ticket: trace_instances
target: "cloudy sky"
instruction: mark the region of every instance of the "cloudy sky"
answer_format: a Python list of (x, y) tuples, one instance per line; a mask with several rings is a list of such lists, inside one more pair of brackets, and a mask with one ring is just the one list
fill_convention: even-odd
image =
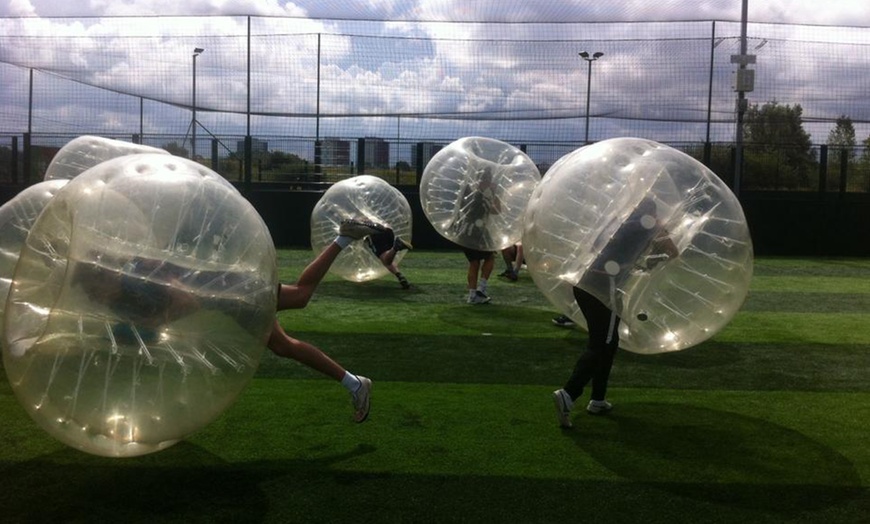
[[(578, 0), (299, 0), (290, 3), (271, 0), (0, 0), (0, 106), (13, 108), (0, 117), (0, 132), (22, 132), (30, 124), (35, 132), (78, 132), (86, 119), (99, 119), (98, 131), (144, 129), (145, 133), (185, 133), (190, 120), (191, 90), (190, 74), (191, 52), (196, 46), (207, 49), (198, 59), (197, 108), (205, 132), (244, 134), (247, 102), (246, 15), (255, 15), (252, 77), (254, 133), (308, 137), (317, 129), (320, 136), (375, 135), (402, 138), (424, 133), (445, 135), (489, 134), (503, 139), (528, 138), (574, 141), (583, 139), (587, 72), (576, 51), (607, 51), (595, 67), (591, 139), (628, 133), (668, 141), (703, 141), (707, 113), (714, 122), (713, 140), (733, 137), (733, 95), (729, 55), (737, 53), (741, 0), (660, 0), (600, 1)], [(870, 108), (865, 105), (870, 49), (870, 13), (865, 0), (828, 0), (823, 4), (801, 0), (749, 0), (750, 53), (758, 56), (755, 102), (800, 103), (815, 143), (823, 143), (832, 118), (845, 113), (859, 123), (859, 139), (870, 132)], [(28, 75), (35, 69), (34, 95), (38, 102), (33, 119), (27, 113)], [(120, 95), (94, 97), (87, 86), (96, 86)], [(437, 113), (439, 120), (421, 123), (412, 116)], [(533, 115), (550, 117), (545, 123), (520, 120)], [(341, 119), (337, 115), (369, 115), (368, 119)], [(715, 53), (715, 68), (710, 67), (711, 44)], [(721, 21), (711, 34), (709, 20)], [(499, 120), (514, 120), (508, 130)], [(111, 20), (131, 15), (145, 18)], [(327, 119), (310, 119), (315, 112)], [(462, 124), (479, 117), (479, 124)]]
[[(183, 2), (171, 0), (3, 0), (0, 4), (0, 16), (116, 16), (139, 15), (254, 15), (385, 20), (448, 21), (516, 21), (561, 22), (683, 20), (714, 19), (739, 21), (742, 0), (635, 0), (613, 1), (564, 0), (298, 0), (292, 3), (273, 0), (190, 0)], [(749, 0), (749, 19), (756, 22), (870, 26), (870, 13), (864, 0), (829, 0), (823, 3), (800, 0)]]

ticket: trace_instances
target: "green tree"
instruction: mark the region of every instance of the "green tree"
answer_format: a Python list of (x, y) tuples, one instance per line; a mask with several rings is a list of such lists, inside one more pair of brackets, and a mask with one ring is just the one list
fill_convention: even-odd
[(171, 154), (177, 156), (185, 158), (189, 158), (189, 151), (180, 145), (176, 142), (170, 142), (160, 147), (165, 150)]
[(842, 115), (837, 118), (834, 128), (829, 133), (827, 141), (827, 145), (832, 148), (841, 149), (846, 149), (848, 158), (851, 162), (855, 157), (856, 136), (855, 129), (852, 120), (847, 115)]
[(860, 163), (870, 165), (870, 135), (862, 141), (862, 155), (860, 159)]
[(301, 158), (295, 154), (278, 151), (271, 151), (267, 153), (256, 153), (254, 156), (255, 173), (258, 180), (267, 181), (277, 181), (291, 179), (307, 172), (306, 162)]
[(792, 106), (774, 101), (762, 105), (754, 104), (749, 107), (744, 124), (744, 136), (747, 147), (746, 154), (747, 172), (755, 179), (752, 185), (761, 188), (783, 188), (787, 189), (810, 188), (810, 174), (816, 164), (810, 135), (803, 129), (802, 108), (798, 103)]
[(856, 143), (855, 130), (851, 118), (845, 115), (841, 115), (837, 119), (834, 126), (829, 133), (827, 141), (828, 149), (828, 176), (827, 183), (829, 191), (838, 188), (841, 169), (846, 167), (849, 178), (855, 177), (855, 147)]
[(870, 191), (870, 135), (861, 142), (861, 155), (857, 163), (857, 168), (855, 171), (855, 176), (850, 178), (850, 184), (854, 183), (855, 187), (860, 191)]

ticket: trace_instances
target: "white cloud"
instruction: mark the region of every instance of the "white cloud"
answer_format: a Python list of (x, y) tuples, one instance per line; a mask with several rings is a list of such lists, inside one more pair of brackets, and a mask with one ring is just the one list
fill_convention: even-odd
[[(742, 0), (626, 0), (618, 2), (604, 2), (596, 0), (463, 0), (346, 0), (342, 2), (325, 2), (321, 0), (298, 0), (291, 2), (276, 0), (192, 0), (181, 2), (174, 0), (95, 0), (76, 2), (65, 0), (3, 0), (0, 4), (0, 16), (105, 16), (186, 15), (257, 15), (395, 21), (468, 21), (517, 22), (568, 22), (708, 20), (713, 19), (737, 21), (741, 18)], [(805, 0), (749, 0), (749, 19), (753, 22), (773, 23), (870, 26), (870, 11), (866, 7), (866, 0), (828, 0), (823, 5)]]
[[(74, 3), (67, 0), (0, 0), (0, 16), (33, 16), (26, 19), (0, 20), (0, 31), (34, 38), (67, 36), (75, 46), (7, 46), (0, 53), (5, 62), (71, 76), (83, 82), (182, 106), (191, 101), (190, 69), (192, 48), (206, 47), (199, 59), (198, 105), (204, 109), (245, 110), (247, 14), (254, 15), (255, 44), (252, 54), (255, 111), (270, 113), (313, 113), (316, 104), (317, 34), (323, 34), (320, 105), (323, 113), (401, 114), (435, 112), (487, 112), (502, 117), (506, 111), (536, 110), (554, 115), (579, 117), (584, 110), (586, 71), (577, 51), (605, 51), (605, 57), (595, 65), (593, 113), (642, 115), (647, 118), (689, 117), (705, 110), (709, 24), (573, 24), (540, 22), (627, 20), (733, 20), (719, 25), (718, 34), (728, 39), (715, 52), (724, 64), (735, 47), (741, 1), (638, 0), (617, 2), (522, 0), (347, 0), (343, 2), (258, 0), (93, 0)], [(778, 93), (782, 102), (804, 101), (805, 115), (825, 116), (832, 112), (864, 113), (819, 94), (818, 79), (847, 74), (840, 85), (855, 84), (855, 98), (867, 89), (853, 72), (867, 69), (866, 53), (845, 54), (836, 65), (813, 59), (797, 64), (778, 64), (778, 53), (792, 41), (808, 40), (805, 26), (768, 24), (762, 27), (769, 44), (753, 52), (758, 55), (756, 101)], [(869, 25), (870, 13), (861, 1), (829, 0), (821, 10), (816, 4), (794, 0), (749, 1), (752, 31), (760, 31), (758, 22)], [(812, 28), (811, 40), (867, 46), (867, 30)], [(727, 116), (734, 106), (727, 79), (716, 76), (716, 111)], [(438, 20), (494, 20), (512, 23), (445, 23)], [(352, 18), (394, 20), (390, 22), (352, 22)], [(670, 46), (664, 42), (674, 36), (686, 40)], [(111, 113), (111, 125), (121, 125), (117, 113)], [(390, 36), (377, 40), (347, 35)], [(50, 18), (85, 14), (94, 18)], [(101, 18), (97, 16), (141, 16), (137, 18)], [(781, 98), (786, 91), (794, 100)]]

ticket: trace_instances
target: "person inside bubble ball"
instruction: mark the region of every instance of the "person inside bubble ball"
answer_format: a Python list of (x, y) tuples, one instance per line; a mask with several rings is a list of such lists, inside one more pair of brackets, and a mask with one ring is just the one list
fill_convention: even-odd
[(382, 263), (397, 279), (402, 289), (410, 289), (411, 285), (407, 279), (400, 271), (395, 261), (396, 256), (400, 251), (414, 248), (410, 243), (396, 236), (391, 228), (387, 228), (385, 231), (376, 233), (369, 236), (365, 237), (365, 244), (371, 251)]
[[(614, 310), (620, 301), (623, 286), (634, 270), (646, 271), (677, 257), (679, 253), (667, 230), (659, 219), (655, 199), (647, 195), (619, 226), (610, 238), (593, 247), (598, 254), (573, 289), (573, 295), (586, 321), (588, 333), (587, 346), (576, 362), (574, 369), (564, 386), (552, 393), (560, 426), (564, 428), (572, 427), (570, 415), (576, 401), (582, 395), (584, 387), (591, 382), (590, 400), (585, 410), (591, 414), (606, 414), (612, 410), (612, 404), (606, 400), (607, 387), (615, 355), (619, 345), (618, 330), (620, 319)], [(601, 292), (606, 292), (607, 297), (599, 297)]]
[[(73, 271), (72, 284), (79, 286), (93, 302), (108, 306), (121, 321), (112, 327), (112, 336), (122, 342), (150, 343), (156, 340), (162, 326), (196, 312), (202, 306), (189, 290), (204, 282), (211, 282), (216, 278), (233, 279), (232, 274), (203, 271), (191, 271), (169, 262), (136, 257), (122, 265), (106, 256), (94, 255), (95, 263), (76, 262)], [(363, 423), (369, 416), (372, 382), (369, 378), (351, 373), (314, 345), (287, 335), (276, 316), (266, 346), (277, 356), (292, 359), (341, 383), (350, 392), (353, 408), (353, 420)], [(387, 227), (365, 220), (345, 220), (340, 224), (339, 233), (335, 240), (305, 267), (294, 284), (278, 283), (277, 311), (305, 308), (316, 289), (341, 251), (354, 241), (387, 231)], [(240, 325), (244, 326), (247, 311), (241, 306), (228, 311)], [(243, 301), (225, 299), (231, 308)], [(112, 269), (113, 264), (123, 270)]]
[(495, 252), (466, 247), (466, 245), (492, 245), (494, 242), (487, 226), (490, 215), (500, 213), (501, 205), (493, 185), (493, 172), (491, 166), (485, 166), (475, 172), (475, 182), (465, 186), (456, 206), (456, 216), (450, 226), (457, 235), (456, 240), (468, 262), (467, 275), (467, 303), (477, 305), (489, 303), (491, 299), (487, 293), (488, 280), (494, 268)]
[(476, 172), (472, 183), (463, 184), (463, 189), (456, 204), (454, 217), (449, 227), (455, 234), (457, 243), (461, 245), (494, 245), (495, 241), (487, 226), (490, 220), (490, 215), (501, 213), (501, 202), (497, 195), (493, 180), (494, 175), (491, 166), (485, 166)]

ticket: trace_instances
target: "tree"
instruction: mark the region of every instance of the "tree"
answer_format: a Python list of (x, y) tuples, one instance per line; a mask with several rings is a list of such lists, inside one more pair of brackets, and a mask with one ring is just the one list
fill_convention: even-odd
[(840, 115), (828, 135), (827, 143), (828, 147), (828, 190), (835, 190), (839, 183), (841, 170), (845, 168), (847, 173), (851, 171), (850, 178), (854, 177), (855, 151), (856, 142), (854, 125), (849, 117), (845, 115)]
[(748, 147), (746, 155), (748, 170), (757, 177), (756, 183), (766, 186), (795, 188), (794, 186), (809, 187), (809, 174), (815, 162), (810, 135), (803, 129), (802, 108), (798, 103), (793, 106), (772, 101), (760, 106), (753, 104), (748, 109), (744, 125), (744, 136)]
[(834, 128), (829, 133), (827, 141), (827, 145), (832, 149), (845, 149), (847, 152), (847, 157), (848, 161), (853, 161), (855, 157), (855, 150), (856, 140), (855, 129), (851, 119), (847, 115), (842, 115), (837, 118)]
[(189, 154), (189, 151), (181, 146), (176, 142), (172, 142), (163, 145), (162, 148), (171, 154), (179, 157), (188, 158)]
[(870, 135), (862, 141), (862, 155), (860, 161), (862, 164), (866, 164), (870, 165)]
[(857, 164), (857, 168), (855, 172), (855, 176), (850, 177), (850, 182), (854, 183), (855, 187), (860, 188), (861, 191), (867, 191), (870, 186), (870, 135), (861, 142), (862, 149), (861, 156)]

